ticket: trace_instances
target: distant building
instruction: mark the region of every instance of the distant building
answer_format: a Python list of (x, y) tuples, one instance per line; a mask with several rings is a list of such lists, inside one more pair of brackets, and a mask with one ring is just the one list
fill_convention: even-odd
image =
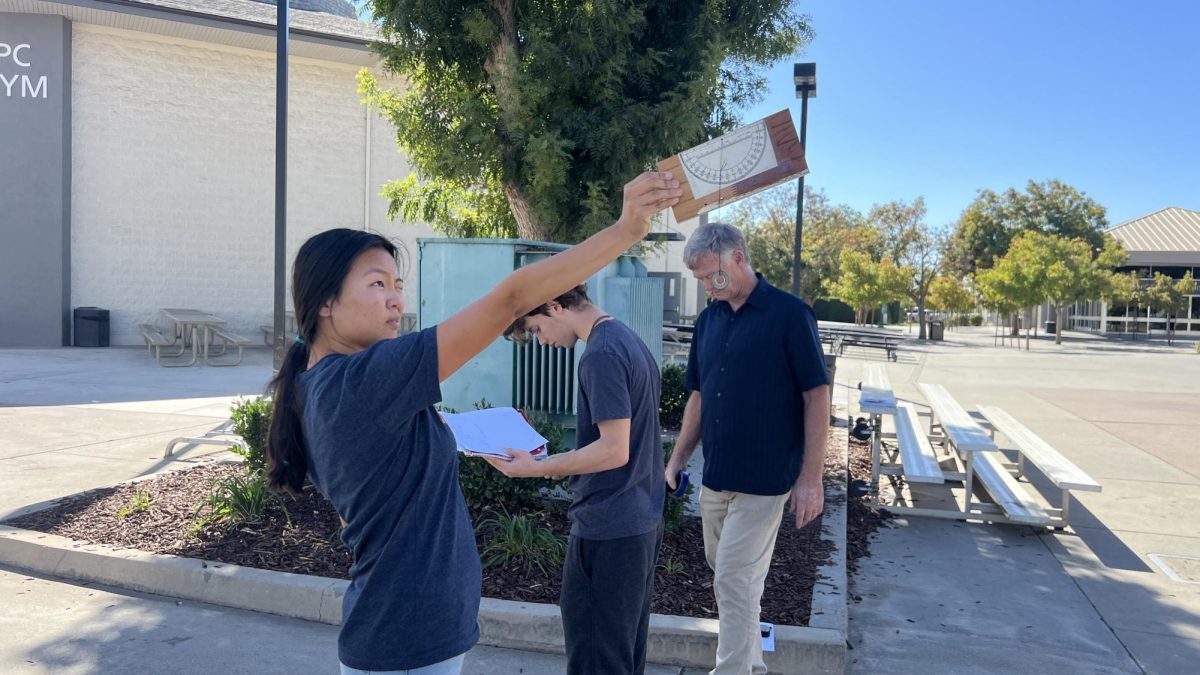
[[(1126, 272), (1136, 271), (1143, 284), (1151, 283), (1156, 272), (1178, 280), (1189, 272), (1200, 281), (1200, 212), (1176, 207), (1170, 207), (1116, 226), (1108, 230), (1122, 245), (1129, 254), (1128, 265), (1119, 271)], [(1095, 300), (1074, 305), (1069, 310), (1068, 327), (1081, 330), (1116, 332), (1145, 331), (1148, 323), (1151, 330), (1167, 330), (1167, 316), (1152, 314), (1148, 320), (1145, 310), (1136, 313), (1123, 306), (1109, 306), (1105, 301)], [(1186, 311), (1176, 317), (1176, 331), (1200, 332), (1200, 294), (1190, 296)]]
[[(258, 339), (258, 325), (269, 323), (273, 305), (275, 125), (275, 6), (253, 0), (0, 0), (0, 232), (0, 346), (57, 346), (71, 343), (71, 309), (84, 305), (110, 309), (112, 344), (141, 344), (138, 324), (156, 320), (161, 307), (195, 308), (222, 316), (231, 330)], [(378, 68), (380, 59), (368, 46), (381, 37), (378, 27), (358, 20), (346, 0), (293, 0), (291, 14), (288, 176), (288, 260), (306, 237), (333, 226), (369, 229), (406, 243), (415, 265), (416, 238), (434, 235), (430, 227), (389, 221), (380, 189), (385, 182), (406, 177), (412, 171), (396, 144), (396, 129), (386, 120), (360, 103), (355, 73), (362, 67)], [(408, 312), (415, 311), (419, 289), (413, 282), (406, 285)]]

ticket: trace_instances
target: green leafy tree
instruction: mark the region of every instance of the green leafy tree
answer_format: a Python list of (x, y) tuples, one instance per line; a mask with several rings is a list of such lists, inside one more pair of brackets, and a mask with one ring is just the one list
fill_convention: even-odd
[(1020, 307), (1018, 300), (1019, 292), (1014, 286), (1011, 279), (998, 268), (994, 267), (978, 272), (975, 278), (975, 286), (978, 290), (981, 302), (985, 308), (996, 313), (1000, 316), (1012, 317)]
[(1104, 248), (1103, 230), (1108, 226), (1105, 209), (1076, 188), (1057, 180), (1052, 179), (1042, 182), (1029, 181), (1024, 192), (1011, 188), (1002, 194), (987, 190), (980, 190), (976, 198), (963, 213), (946, 245), (945, 253), (948, 269), (963, 276), (993, 266), (995, 260), (1006, 253), (1013, 238), (1022, 232), (1031, 231), (1055, 235), (1068, 239), (1083, 239), (1095, 254)]
[(500, 235), (574, 243), (616, 218), (623, 183), (655, 162), (738, 125), (736, 111), (760, 100), (766, 88), (765, 67), (791, 56), (813, 36), (806, 19), (786, 0), (674, 2), (501, 0), (431, 3), (408, 0), (374, 0), (373, 17), (381, 26), (386, 40), (376, 46), (388, 71), (403, 77), (403, 91), (391, 90), (364, 70), (360, 75), (360, 90), (398, 129), (398, 143), (414, 165), (416, 175), (387, 186), (391, 214), (428, 221), (453, 236)]
[[(1010, 201), (991, 190), (980, 190), (975, 200), (968, 206), (954, 227), (954, 231), (947, 241), (944, 256), (947, 268), (953, 273), (963, 276), (991, 268), (995, 260), (1006, 252), (1013, 235), (1013, 215)], [(1008, 191), (1015, 195), (1015, 191)]]
[(926, 207), (923, 198), (919, 197), (910, 204), (899, 200), (874, 206), (867, 219), (879, 233), (883, 256), (896, 261), (897, 265), (906, 272), (909, 280), (906, 297), (918, 310), (919, 339), (926, 339), (926, 308), (930, 287), (936, 276), (945, 237), (941, 232), (932, 230), (925, 224)]
[[(1026, 309), (1037, 305), (1048, 297), (1046, 276), (1050, 265), (1050, 257), (1038, 245), (1040, 241), (1039, 235), (1027, 233), (1016, 238), (1005, 255), (995, 261), (994, 267), (981, 276), (986, 287), (996, 296), (1004, 300), (1003, 304), (1013, 310)], [(1030, 349), (1031, 326), (1026, 324), (1026, 350)]]
[(1120, 263), (1124, 250), (1111, 239), (1099, 255), (1093, 255), (1092, 245), (1081, 239), (1071, 239), (1030, 230), (1022, 233), (1012, 241), (1004, 262), (1022, 266), (1021, 275), (1031, 283), (1031, 297), (1037, 302), (1048, 299), (1054, 308), (1057, 327), (1055, 344), (1061, 344), (1064, 325), (1064, 308), (1068, 304), (1101, 296), (1110, 277), (1111, 268)]
[(1136, 272), (1113, 273), (1109, 277), (1106, 288), (1100, 297), (1111, 305), (1124, 305), (1127, 318), (1132, 313), (1136, 322), (1140, 308), (1146, 304), (1147, 295)]
[(911, 279), (909, 272), (896, 266), (890, 258), (885, 258), (880, 261), (872, 260), (867, 253), (859, 251), (844, 251), (838, 278), (832, 288), (834, 296), (846, 303), (855, 309), (857, 323), (864, 323), (869, 320), (870, 311), (887, 303), (902, 300), (906, 295)]
[(929, 299), (930, 306), (935, 310), (949, 312), (953, 314), (960, 314), (968, 312), (975, 307), (975, 298), (973, 294), (961, 280), (950, 276), (943, 275), (934, 279), (930, 286)]
[(1182, 279), (1176, 280), (1160, 273), (1155, 273), (1153, 283), (1146, 291), (1146, 296), (1150, 308), (1163, 314), (1167, 318), (1168, 335), (1168, 344), (1173, 344), (1175, 329), (1175, 319), (1179, 314), (1186, 313), (1190, 295), (1194, 294), (1196, 290), (1196, 283), (1189, 271)]
[[(842, 252), (848, 250), (878, 250), (878, 233), (866, 225), (863, 216), (850, 206), (832, 204), (824, 192), (806, 188), (800, 283), (800, 297), (811, 305), (818, 299), (832, 297), (832, 285), (839, 272)], [(793, 183), (752, 196), (739, 203), (732, 213), (731, 222), (745, 233), (748, 251), (754, 268), (772, 284), (785, 289), (791, 289), (795, 228), (796, 191)]]
[(867, 216), (868, 223), (879, 231), (881, 248), (877, 253), (877, 258), (888, 257), (899, 263), (908, 257), (911, 249), (919, 245), (922, 234), (927, 230), (924, 220), (927, 211), (923, 198), (919, 197), (910, 204), (900, 200), (874, 205)]

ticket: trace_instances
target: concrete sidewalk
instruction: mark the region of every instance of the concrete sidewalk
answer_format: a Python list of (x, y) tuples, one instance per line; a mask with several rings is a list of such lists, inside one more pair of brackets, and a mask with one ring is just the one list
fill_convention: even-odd
[[(1104, 492), (1083, 494), (1071, 507), (1077, 533), (1034, 534), (1029, 529), (913, 519), (881, 531), (851, 588), (862, 600), (851, 605), (850, 672), (1193, 672), (1200, 661), (1200, 585), (1175, 582), (1148, 554), (1174, 555), (1179, 572), (1194, 574), (1181, 557), (1200, 556), (1200, 456), (1196, 452), (1200, 417), (1200, 357), (1182, 348), (1169, 350), (1072, 336), (1064, 346), (1035, 340), (1033, 352), (993, 346), (990, 328), (947, 332), (948, 342), (908, 346), (887, 369), (899, 397), (922, 403), (916, 382), (942, 382), (967, 408), (983, 402), (1002, 406), (1101, 482)], [(223, 454), (211, 445), (180, 449), (170, 461), (161, 458), (164, 443), (174, 436), (205, 432), (224, 421), (231, 399), (260, 391), (269, 376), (269, 353), (252, 349), (242, 367), (162, 369), (141, 349), (0, 350), (0, 517), (24, 505)], [(34, 577), (17, 570), (0, 570), (0, 596), (7, 598), (0, 620), (0, 672), (333, 672), (335, 627)], [(468, 673), (562, 673), (562, 657), (479, 647), (469, 656)], [(877, 360), (875, 353), (850, 351), (837, 363), (839, 384), (857, 384), (865, 359)], [(662, 666), (651, 673), (679, 673), (679, 668)]]
[[(270, 353), (264, 349), (248, 349), (244, 364), (235, 368), (160, 368), (142, 349), (0, 349), (0, 520), (31, 504), (230, 454), (217, 446), (179, 446), (170, 459), (161, 458), (165, 443), (174, 437), (203, 434), (224, 422), (234, 399), (262, 391), (270, 375)], [(337, 673), (336, 652), (337, 627), (37, 575), (0, 566), (0, 597), (5, 598), (0, 624), (0, 673)], [(469, 652), (464, 675), (526, 674), (558, 675), (566, 671), (564, 656), (479, 646)], [(652, 675), (699, 675), (697, 670), (653, 664), (645, 671)]]
[[(1070, 505), (1074, 532), (1059, 533), (1006, 526), (972, 525), (914, 518), (880, 532), (850, 591), (863, 599), (850, 607), (852, 652), (847, 656), (851, 671), (944, 672), (1195, 672), (1200, 662), (1200, 568), (1200, 556), (1200, 396), (1200, 359), (1188, 341), (1176, 348), (1111, 341), (1068, 332), (1062, 346), (1049, 339), (1033, 340), (1031, 352), (993, 345), (992, 329), (964, 329), (947, 333), (947, 342), (910, 345), (887, 369), (897, 398), (924, 404), (917, 382), (943, 383), (968, 411), (983, 403), (1002, 407), (1103, 484), (1102, 493), (1080, 493)], [(869, 353), (838, 361), (838, 380), (856, 384)], [(1164, 554), (1191, 583), (1176, 581), (1150, 555)]]
[[(281, 617), (36, 576), (0, 567), (0, 597), (7, 598), (0, 620), (0, 673), (53, 673), (57, 675), (79, 675), (95, 673), (159, 674), (168, 672), (181, 674), (240, 673), (292, 675), (336, 673), (337, 627)], [(566, 664), (562, 656), (480, 646), (468, 653), (463, 675), (494, 675), (504, 673), (535, 675), (562, 675)], [(673, 666), (650, 665), (645, 672), (649, 675), (696, 675), (700, 672)]]

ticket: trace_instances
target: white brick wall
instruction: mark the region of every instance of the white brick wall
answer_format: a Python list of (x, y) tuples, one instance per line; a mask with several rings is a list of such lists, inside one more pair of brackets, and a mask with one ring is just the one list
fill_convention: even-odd
[[(271, 323), (274, 225), (274, 54), (75, 23), (73, 28), (72, 213), (72, 305), (110, 308), (112, 344), (139, 344), (138, 323), (156, 319), (160, 307), (186, 307), (210, 311), (228, 320), (230, 329), (258, 340), (260, 324)], [(375, 113), (367, 148), (367, 113), (356, 92), (355, 67), (295, 58), (291, 62), (289, 113), (288, 263), (305, 238), (330, 227), (364, 227), (364, 202), (369, 201), (365, 218), (371, 228), (403, 242), (415, 258), (416, 238), (434, 234), (428, 227), (386, 222), (386, 204), (378, 195), (380, 184), (410, 172), (395, 145), (395, 130)], [(409, 311), (415, 311), (417, 292), (414, 274), (405, 294)]]
[(662, 220), (654, 224), (650, 230), (657, 232), (675, 232), (682, 235), (686, 241), (659, 243), (655, 248), (647, 253), (643, 260), (649, 272), (672, 272), (681, 274), (682, 291), (680, 313), (684, 316), (696, 316), (704, 306), (705, 295), (702, 288), (683, 263), (683, 250), (686, 242), (699, 226), (699, 218), (693, 218), (680, 224), (674, 218), (673, 213), (668, 210), (660, 216)]

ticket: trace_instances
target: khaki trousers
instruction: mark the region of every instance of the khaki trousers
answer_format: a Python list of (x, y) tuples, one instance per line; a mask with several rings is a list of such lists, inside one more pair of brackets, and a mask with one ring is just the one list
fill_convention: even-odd
[(709, 675), (755, 675), (768, 672), (763, 660), (759, 623), (761, 599), (781, 520), (789, 495), (762, 496), (701, 488), (700, 502), (707, 562), (714, 572), (714, 591), (719, 613), (719, 636), (715, 667)]

